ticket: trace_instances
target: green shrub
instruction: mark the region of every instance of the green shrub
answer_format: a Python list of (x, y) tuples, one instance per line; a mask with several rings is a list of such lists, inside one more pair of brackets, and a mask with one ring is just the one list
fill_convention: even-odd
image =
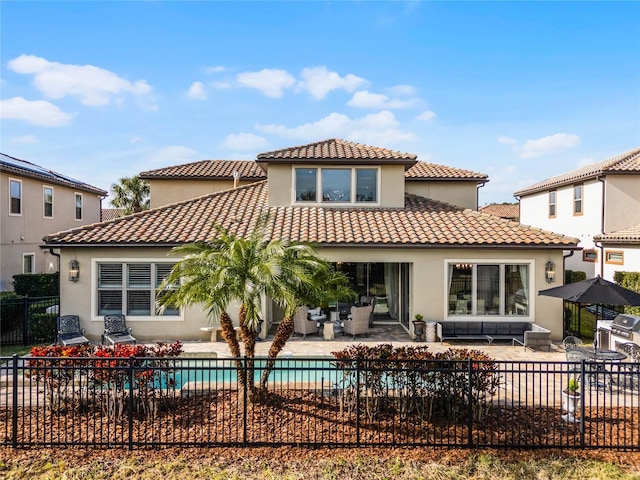
[(14, 275), (12, 283), (16, 294), (24, 296), (34, 297), (55, 296), (59, 296), (59, 273), (51, 274), (40, 273), (42, 274), (24, 274)]
[[(640, 272), (622, 272), (616, 271), (614, 274), (614, 281), (619, 285), (630, 290), (640, 293)], [(640, 306), (625, 306), (623, 312), (633, 314), (640, 315)]]
[(565, 270), (565, 284), (586, 280), (587, 278), (586, 272), (580, 271)]

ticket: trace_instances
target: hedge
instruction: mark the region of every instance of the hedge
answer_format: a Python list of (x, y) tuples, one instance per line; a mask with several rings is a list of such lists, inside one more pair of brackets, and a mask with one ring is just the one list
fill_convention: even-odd
[[(616, 271), (614, 274), (614, 281), (619, 285), (623, 287), (640, 293), (640, 272), (626, 272)], [(625, 313), (640, 315), (640, 306), (625, 306)]]

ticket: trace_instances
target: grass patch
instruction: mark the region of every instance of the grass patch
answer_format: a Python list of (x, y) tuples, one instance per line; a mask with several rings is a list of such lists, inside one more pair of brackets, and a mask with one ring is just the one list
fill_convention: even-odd
[(0, 356), (12, 356), (13, 354), (17, 354), (20, 356), (28, 355), (31, 349), (31, 346), (15, 345), (4, 346), (0, 347)]

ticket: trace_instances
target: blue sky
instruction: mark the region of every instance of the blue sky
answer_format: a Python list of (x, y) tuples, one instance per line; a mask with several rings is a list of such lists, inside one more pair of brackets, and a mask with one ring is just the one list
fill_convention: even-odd
[(341, 138), (417, 154), (421, 160), (487, 173), (491, 180), (480, 192), (480, 204), (513, 200), (512, 192), (548, 177), (640, 147), (640, 2), (221, 2), (2, 2), (1, 6), (0, 150), (107, 190), (120, 178), (151, 169), (205, 159), (254, 159), (257, 153), (331, 138)]

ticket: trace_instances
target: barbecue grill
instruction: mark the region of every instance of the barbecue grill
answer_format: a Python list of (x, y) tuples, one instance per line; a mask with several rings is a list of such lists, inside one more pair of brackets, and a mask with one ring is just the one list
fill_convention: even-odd
[(634, 334), (640, 338), (640, 316), (629, 314), (618, 314), (613, 320), (611, 327), (611, 332), (612, 334), (630, 341), (634, 341)]

